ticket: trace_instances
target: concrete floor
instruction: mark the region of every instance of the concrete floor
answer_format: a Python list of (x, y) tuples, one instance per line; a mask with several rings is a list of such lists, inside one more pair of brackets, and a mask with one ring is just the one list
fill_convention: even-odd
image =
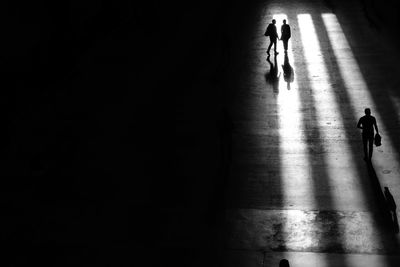
[[(232, 162), (230, 166), (229, 185), (227, 197), (226, 224), (227, 234), (224, 253), (227, 266), (278, 266), (279, 259), (286, 257), (295, 266), (398, 266), (400, 262), (400, 236), (396, 231), (396, 222), (387, 209), (382, 191), (388, 185), (396, 203), (400, 203), (400, 132), (399, 121), (400, 109), (399, 70), (390, 46), (386, 45), (381, 38), (374, 37), (377, 33), (368, 24), (358, 1), (296, 1), (284, 0), (280, 1), (260, 1), (241, 10), (241, 14), (232, 14), (232, 31), (237, 37), (232, 48), (233, 59), (229, 73), (228, 87), (234, 92), (230, 101), (230, 113), (234, 124)], [(382, 146), (376, 147), (371, 165), (364, 163), (360, 132), (355, 126), (365, 107), (370, 107), (383, 137)], [(265, 28), (272, 18), (276, 18), (279, 30), (282, 18), (286, 17), (293, 30), (287, 59), (283, 52), (282, 42), (278, 43), (279, 55), (267, 61), (266, 48), (269, 42), (263, 35)], [(284, 74), (283, 65), (292, 67), (292, 79)], [(276, 66), (278, 70), (276, 79), (270, 69)]]

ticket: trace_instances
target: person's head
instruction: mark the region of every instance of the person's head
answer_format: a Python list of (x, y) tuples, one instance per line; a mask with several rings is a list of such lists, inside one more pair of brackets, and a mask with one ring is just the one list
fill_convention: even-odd
[(371, 112), (370, 108), (366, 108), (365, 111), (365, 113), (367, 116), (371, 114)]
[(286, 19), (284, 19), (283, 22), (283, 24), (286, 24)]
[(279, 267), (290, 267), (289, 262), (287, 259), (282, 259), (279, 264)]
[(274, 18), (272, 21), (272, 24), (276, 24), (276, 20)]

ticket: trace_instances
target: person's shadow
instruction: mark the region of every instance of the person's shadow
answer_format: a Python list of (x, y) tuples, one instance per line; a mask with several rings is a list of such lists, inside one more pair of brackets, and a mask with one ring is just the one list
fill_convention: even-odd
[(388, 187), (384, 187), (384, 194), (386, 201), (386, 205), (390, 215), (391, 219), (393, 223), (393, 226), (395, 233), (399, 233), (399, 227), (396, 209), (396, 204), (392, 195), (390, 192)]
[(294, 80), (294, 71), (291, 65), (290, 64), (288, 56), (287, 52), (286, 54), (285, 52), (284, 63), (282, 66), (283, 72), (283, 76), (284, 80), (287, 84), (287, 89), (290, 90), (290, 82), (291, 84)]
[(393, 212), (393, 218), (394, 216), (393, 220), (394, 228), (395, 233), (399, 233), (400, 232), (399, 225), (398, 221), (397, 214), (396, 212)]
[(272, 85), (274, 94), (275, 93), (279, 93), (279, 83), (280, 73), (277, 66), (277, 57), (275, 54), (274, 58), (274, 62), (273, 64), (270, 60), (270, 56), (267, 57), (267, 61), (269, 62), (270, 66), (270, 71), (265, 74), (265, 78), (268, 83)]
[(371, 162), (366, 162), (369, 176), (371, 180), (373, 186), (376, 191), (375, 193), (384, 219), (389, 223), (395, 233), (399, 233), (399, 225), (396, 210), (396, 204), (393, 197), (389, 190), (386, 186), (384, 192), (382, 192), (380, 183), (376, 173), (373, 166)]

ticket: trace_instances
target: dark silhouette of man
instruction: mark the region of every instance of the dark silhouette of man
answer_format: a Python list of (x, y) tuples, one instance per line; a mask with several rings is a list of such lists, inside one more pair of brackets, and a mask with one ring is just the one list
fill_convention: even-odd
[(289, 59), (287, 53), (285, 53), (284, 60), (284, 64), (282, 65), (284, 81), (287, 82), (287, 89), (290, 90), (290, 83), (294, 81), (294, 76), (293, 69), (289, 62)]
[(272, 23), (269, 24), (264, 35), (267, 36), (269, 36), (270, 40), (270, 43), (267, 50), (267, 54), (270, 55), (270, 50), (272, 46), (273, 45), (274, 45), (274, 49), (275, 55), (279, 54), (277, 51), (277, 40), (278, 38), (277, 29), (275, 25), (276, 24), (276, 20), (274, 19), (273, 18)]
[(270, 71), (267, 73), (266, 73), (265, 77), (267, 81), (267, 82), (271, 84), (273, 88), (273, 92), (275, 93), (279, 93), (279, 83), (280, 73), (278, 70), (277, 63), (277, 59), (276, 54), (274, 58), (274, 62), (273, 64), (270, 60), (270, 56), (267, 57), (267, 61), (269, 62), (270, 66)]
[(285, 53), (287, 53), (288, 47), (288, 42), (291, 37), (291, 30), (289, 25), (287, 24), (285, 18), (283, 21), (283, 25), (281, 27), (281, 36), (280, 40), (284, 41), (283, 42), (284, 49)]
[(364, 152), (364, 160), (371, 160), (373, 151), (374, 131), (374, 127), (377, 133), (379, 133), (375, 117), (371, 116), (371, 111), (368, 107), (365, 110), (365, 116), (364, 116), (360, 118), (358, 123), (357, 124), (357, 128), (363, 129), (362, 130), (362, 137)]

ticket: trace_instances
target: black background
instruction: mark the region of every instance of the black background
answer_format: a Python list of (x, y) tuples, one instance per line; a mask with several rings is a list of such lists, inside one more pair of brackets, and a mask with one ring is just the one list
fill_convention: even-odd
[(220, 171), (218, 118), (222, 104), (220, 75), (224, 61), (221, 27), (227, 7), (223, 1), (186, 2), (182, 1), (70, 1), (3, 1), (1, 5), (1, 114), (3, 123), (1, 149), (1, 202), (2, 206), (1, 233), (5, 247), (3, 260), (13, 266), (24, 264), (35, 264), (57, 266), (185, 266), (216, 259), (215, 234)]

